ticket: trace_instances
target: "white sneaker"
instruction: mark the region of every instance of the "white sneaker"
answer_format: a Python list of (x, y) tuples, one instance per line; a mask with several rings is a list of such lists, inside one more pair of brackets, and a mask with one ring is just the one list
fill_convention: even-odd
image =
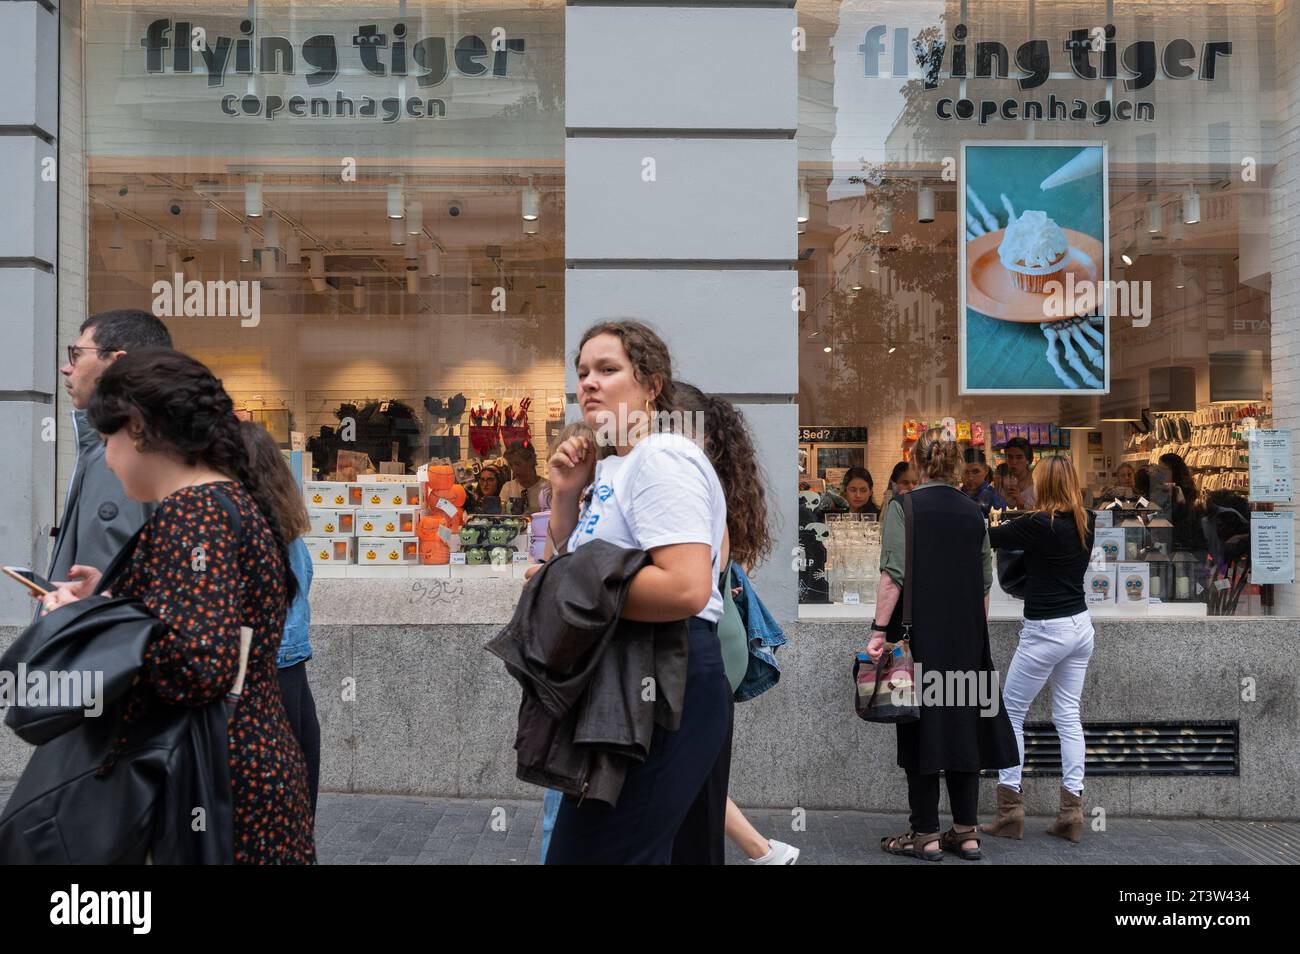
[(769, 852), (761, 858), (755, 859), (746, 859), (746, 864), (757, 865), (792, 865), (796, 863), (800, 855), (800, 849), (779, 841), (769, 839)]

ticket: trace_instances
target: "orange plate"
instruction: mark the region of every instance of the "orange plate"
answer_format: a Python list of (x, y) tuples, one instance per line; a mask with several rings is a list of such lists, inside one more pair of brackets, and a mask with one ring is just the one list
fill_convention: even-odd
[[(1061, 318), (1043, 315), (1045, 294), (1024, 291), (1017, 287), (1011, 275), (999, 259), (997, 251), (1005, 232), (1004, 228), (969, 240), (966, 247), (967, 289), (966, 306), (983, 314), (1001, 320), (1023, 323), (1043, 323), (1077, 316), (1073, 301), (1066, 301)], [(1103, 245), (1098, 239), (1070, 229), (1063, 229), (1069, 243), (1066, 270), (1073, 273), (1076, 284), (1085, 281), (1100, 281), (1103, 274)]]

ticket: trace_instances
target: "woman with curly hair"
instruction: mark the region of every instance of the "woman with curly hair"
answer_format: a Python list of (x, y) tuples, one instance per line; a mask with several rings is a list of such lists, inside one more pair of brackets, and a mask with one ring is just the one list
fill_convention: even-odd
[[(730, 402), (681, 381), (676, 383), (677, 409), (685, 413), (684, 423), (694, 424), (691, 435), (701, 446), (718, 476), (726, 500), (727, 522), (722, 559), (728, 578), (724, 596), (724, 614), (718, 630), (727, 676), (733, 695), (744, 679), (749, 665), (748, 637), (734, 598), (739, 587), (731, 581), (732, 563), (747, 571), (768, 556), (773, 548), (766, 495), (766, 478), (757, 456), (750, 430), (741, 412)], [(707, 784), (683, 825), (674, 848), (674, 864), (723, 863), (720, 850), (715, 857), (700, 857), (695, 848), (714, 843), (696, 836), (697, 831), (724, 823), (726, 836), (745, 852), (750, 864), (795, 864), (800, 850), (780, 841), (766, 839), (753, 827), (729, 796), (725, 797), (725, 820), (712, 817), (712, 807), (722, 800), (716, 792), (726, 793), (731, 759), (732, 721), (729, 717), (726, 740)]]
[[(233, 861), (238, 864), (311, 864), (315, 859), (307, 768), (287, 719), (275, 667), (288, 604), (297, 590), (273, 496), (263, 473), (252, 467), (231, 400), (217, 378), (200, 362), (170, 349), (143, 349), (127, 353), (104, 372), (87, 408), (90, 420), (106, 443), (106, 462), (133, 500), (159, 504), (132, 542), (123, 571), (111, 581), (112, 595), (138, 598), (166, 627), (161, 636), (149, 645), (127, 702), (115, 751), (130, 743), (134, 727), (157, 706), (205, 706), (224, 697), (236, 703), (229, 721), (229, 765), (234, 811)], [(94, 593), (100, 574), (62, 585), (43, 599), (47, 611)]]

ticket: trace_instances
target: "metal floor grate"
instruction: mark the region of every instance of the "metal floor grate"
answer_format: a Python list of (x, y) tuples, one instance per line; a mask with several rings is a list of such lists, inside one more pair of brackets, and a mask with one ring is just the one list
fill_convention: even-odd
[[(1197, 721), (1193, 722), (1096, 723), (1084, 724), (1087, 774), (1091, 776), (1193, 776), (1220, 775), (1235, 776), (1239, 774), (1239, 724), (1235, 721)], [(1025, 727), (1025, 775), (1061, 775), (1060, 746), (1055, 727), (1050, 723), (1027, 723)]]

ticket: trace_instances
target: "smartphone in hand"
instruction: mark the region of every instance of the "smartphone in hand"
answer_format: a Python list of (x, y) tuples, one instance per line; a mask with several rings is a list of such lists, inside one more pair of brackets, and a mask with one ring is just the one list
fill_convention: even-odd
[(6, 575), (31, 591), (38, 596), (44, 596), (56, 589), (53, 584), (30, 569), (21, 567), (3, 566), (0, 570)]

